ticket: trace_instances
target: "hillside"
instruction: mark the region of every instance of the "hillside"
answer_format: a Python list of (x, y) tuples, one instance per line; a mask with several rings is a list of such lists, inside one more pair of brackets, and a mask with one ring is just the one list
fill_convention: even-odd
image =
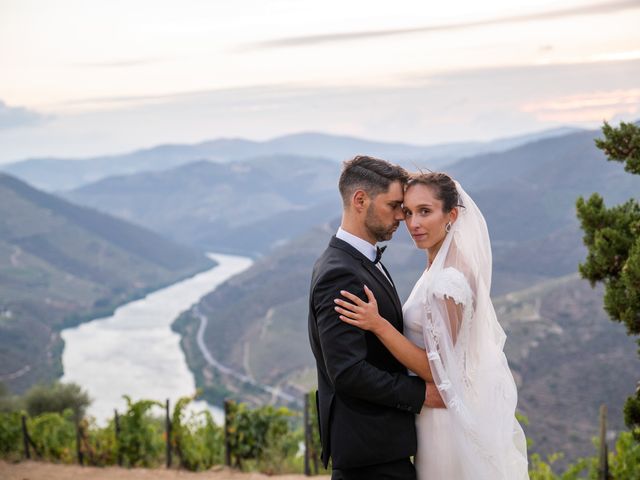
[(102, 210), (119, 217), (145, 226), (179, 242), (206, 250), (254, 255), (268, 251), (272, 247), (298, 235), (315, 225), (331, 219), (340, 207), (339, 197), (335, 194), (335, 183), (341, 169), (337, 163), (322, 158), (278, 155), (224, 164), (201, 161), (191, 163), (165, 171), (141, 173), (127, 176), (111, 177), (69, 192), (66, 197), (74, 202)]
[(155, 233), (90, 209), (76, 206), (56, 197), (37, 190), (11, 176), (0, 174), (0, 380), (18, 393), (38, 381), (50, 380), (61, 374), (60, 358), (63, 345), (58, 331), (66, 326), (111, 312), (114, 307), (128, 300), (212, 266), (211, 261), (198, 252), (167, 240)]
[(446, 171), (456, 178), (482, 207), (494, 238), (514, 243), (542, 238), (554, 231), (578, 224), (575, 215), (575, 199), (580, 195), (589, 195), (597, 190), (609, 203), (619, 203), (640, 192), (640, 179), (625, 172), (618, 162), (606, 162), (606, 157), (594, 145), (594, 139), (599, 136), (599, 131), (588, 131), (538, 141), (503, 152), (467, 158), (447, 167)]

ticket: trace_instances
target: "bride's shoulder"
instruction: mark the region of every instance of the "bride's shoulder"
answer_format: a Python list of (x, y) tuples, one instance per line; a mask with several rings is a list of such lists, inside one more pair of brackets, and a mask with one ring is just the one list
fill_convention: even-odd
[(471, 305), (473, 294), (469, 283), (463, 273), (459, 270), (453, 267), (446, 267), (439, 272), (433, 279), (432, 292), (438, 297), (443, 298), (446, 296), (454, 299), (456, 303), (465, 305)]

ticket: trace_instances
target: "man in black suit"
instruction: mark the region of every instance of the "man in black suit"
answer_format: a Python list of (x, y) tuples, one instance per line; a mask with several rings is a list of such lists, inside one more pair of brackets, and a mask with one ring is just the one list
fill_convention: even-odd
[(402, 207), (404, 185), (408, 177), (406, 170), (385, 161), (365, 156), (357, 156), (345, 164), (338, 184), (344, 207), (341, 226), (314, 266), (309, 297), (309, 332), (311, 347), (316, 359), (318, 378), (318, 410), (323, 462), (326, 468), (331, 456), (333, 469), (332, 480), (416, 479), (416, 473), (410, 459), (416, 452), (415, 416), (424, 405), (438, 407), (443, 405), (435, 387), (414, 376), (409, 376), (405, 367), (394, 358), (375, 335), (342, 322), (335, 308), (334, 299), (339, 298), (341, 290), (346, 290), (367, 301), (364, 285), (368, 286), (376, 297), (380, 314), (402, 332), (403, 326), (402, 307), (390, 275), (380, 261), (381, 250), (375, 246), (377, 242), (389, 240), (404, 218)]

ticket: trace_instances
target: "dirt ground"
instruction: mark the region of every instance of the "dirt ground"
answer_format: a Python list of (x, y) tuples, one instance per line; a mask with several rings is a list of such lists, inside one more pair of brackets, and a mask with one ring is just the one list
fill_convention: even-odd
[[(14, 464), (0, 461), (0, 480), (7, 480), (141, 480), (264, 480), (268, 479), (275, 480), (305, 480), (309, 478), (302, 475), (290, 475), (272, 476), (256, 473), (243, 473), (222, 467), (212, 469), (208, 471), (196, 473), (178, 470), (152, 469), (137, 468), (133, 469), (127, 469), (116, 467), (97, 468), (93, 467), (82, 467), (75, 465), (61, 465), (41, 462), (27, 461)], [(313, 480), (328, 480), (330, 476), (317, 476)]]

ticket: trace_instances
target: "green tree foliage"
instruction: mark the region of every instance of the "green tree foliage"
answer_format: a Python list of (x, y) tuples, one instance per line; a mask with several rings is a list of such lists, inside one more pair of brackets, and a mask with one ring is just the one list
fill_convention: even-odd
[(180, 466), (193, 471), (205, 470), (216, 464), (222, 464), (224, 460), (224, 436), (222, 427), (215, 424), (209, 411), (187, 414), (186, 407), (196, 397), (183, 397), (177, 402), (172, 415), (172, 442), (173, 448), (180, 460)]
[(97, 425), (94, 419), (87, 420), (86, 418), (81, 421), (79, 425), (82, 436), (81, 439), (81, 448), (87, 464), (95, 466), (102, 466), (113, 465), (117, 463), (117, 444), (115, 430), (114, 419), (110, 420), (106, 427), (102, 428)]
[(321, 458), (322, 448), (319, 430), (317, 405), (316, 400), (317, 391), (314, 390), (308, 393), (309, 399), (309, 410), (308, 414), (310, 419), (311, 432), (310, 437), (309, 453), (315, 469), (319, 471), (322, 467), (321, 462)]
[(37, 416), (43, 413), (51, 412), (63, 413), (66, 409), (70, 409), (74, 412), (74, 417), (78, 422), (84, 415), (86, 409), (91, 403), (88, 393), (75, 383), (65, 383), (55, 382), (50, 385), (36, 385), (29, 390), (24, 397), (24, 401), (25, 407), (30, 416)]
[(29, 433), (35, 445), (37, 450), (44, 459), (52, 461), (60, 461), (66, 463), (72, 463), (75, 459), (76, 431), (74, 419), (74, 414), (71, 409), (67, 409), (63, 413), (49, 412), (41, 414), (27, 422)]
[(159, 465), (164, 447), (163, 428), (162, 421), (158, 418), (153, 418), (149, 410), (154, 406), (163, 407), (159, 402), (150, 400), (140, 400), (134, 403), (128, 395), (123, 396), (127, 403), (127, 411), (120, 418), (120, 433), (117, 448), (127, 466), (134, 467), (138, 466), (147, 467)]
[(21, 451), (22, 430), (21, 429), (21, 413), (16, 411), (6, 413), (0, 412), (0, 457), (12, 460), (19, 458)]
[[(605, 309), (613, 320), (624, 323), (629, 334), (634, 335), (640, 334), (640, 205), (636, 199), (630, 199), (623, 204), (607, 208), (601, 196), (595, 193), (586, 201), (581, 197), (577, 199), (577, 214), (584, 232), (583, 240), (588, 249), (587, 259), (578, 267), (582, 277), (589, 280), (592, 286), (599, 282), (605, 285), (604, 303)], [(625, 163), (625, 171), (634, 174), (640, 174), (640, 128), (634, 124), (622, 122), (616, 129), (605, 122), (602, 130), (605, 138), (596, 140), (596, 144), (605, 154), (609, 160)], [(625, 421), (636, 437), (640, 439), (640, 392), (634, 397), (630, 397), (625, 404)]]
[(605, 138), (596, 140), (596, 146), (603, 151), (609, 160), (625, 163), (625, 170), (630, 173), (636, 174), (640, 174), (640, 138), (638, 126), (631, 123), (622, 122), (618, 128), (611, 127), (606, 121), (602, 129)]
[[(233, 463), (240, 468), (256, 468), (268, 474), (283, 473), (292, 470), (300, 471), (299, 459), (296, 455), (300, 444), (303, 440), (303, 434), (301, 429), (294, 429), (292, 421), (297, 414), (284, 407), (276, 408), (272, 406), (265, 406), (251, 410), (245, 404), (232, 402), (229, 409), (227, 430), (229, 434)], [(292, 457), (297, 458), (297, 462)]]
[[(530, 480), (574, 480), (585, 479), (596, 480), (600, 479), (598, 456), (594, 456), (580, 459), (574, 463), (567, 466), (563, 472), (556, 474), (553, 468), (555, 463), (562, 458), (562, 454), (555, 453), (549, 456), (545, 461), (537, 454), (530, 455)], [(617, 439), (614, 451), (609, 453), (608, 457), (610, 478), (617, 480), (636, 480), (640, 478), (640, 444), (636, 441), (631, 432), (622, 432)]]
[(553, 466), (558, 461), (564, 456), (560, 453), (556, 453), (551, 455), (544, 461), (539, 454), (532, 454), (529, 459), (529, 472), (530, 480), (576, 480), (584, 478), (592, 478), (590, 474), (586, 477), (582, 476), (585, 470), (590, 471), (597, 471), (597, 461), (595, 457), (590, 459), (581, 459), (577, 462), (568, 466), (565, 471), (559, 474), (554, 473)]
[(625, 480), (640, 479), (640, 442), (629, 432), (622, 432), (619, 437), (616, 443), (615, 453), (609, 455), (610, 470), (612, 477), (617, 480)]
[[(98, 426), (93, 419), (83, 418), (78, 422), (72, 409), (67, 409), (62, 412), (45, 412), (27, 418), (27, 429), (36, 449), (35, 457), (51, 461), (69, 463), (77, 461), (78, 442), (86, 464), (100, 466), (116, 464), (120, 456), (127, 467), (158, 467), (164, 463), (166, 439), (164, 419), (153, 415), (153, 407), (164, 407), (159, 402), (148, 400), (133, 401), (126, 395), (127, 410), (119, 416), (119, 432), (116, 436), (115, 418), (105, 427)], [(300, 427), (300, 414), (287, 409), (267, 406), (251, 410), (244, 404), (233, 403), (227, 425), (231, 436), (231, 453), (236, 465), (249, 470), (259, 470), (266, 473), (302, 472), (302, 459), (299, 449), (304, 436)], [(224, 462), (224, 429), (215, 424), (210, 412), (190, 413), (185, 409), (195, 397), (185, 397), (178, 401), (172, 413), (170, 442), (182, 468), (189, 470), (204, 470)], [(21, 419), (24, 412), (18, 410), (0, 414), (0, 459), (17, 460), (23, 457), (23, 441)]]
[[(295, 427), (297, 414), (285, 408), (263, 407), (251, 411), (245, 404), (232, 404), (228, 426), (230, 435), (232, 459), (245, 470), (259, 470), (268, 474), (302, 472), (302, 463), (298, 452), (303, 433)], [(160, 403), (148, 400), (133, 402), (127, 396), (128, 410), (122, 417), (120, 438), (116, 440), (113, 420), (104, 428), (83, 419), (80, 423), (81, 448), (87, 463), (93, 465), (114, 465), (117, 461), (117, 452), (120, 447), (126, 466), (160, 466), (164, 461), (163, 419), (151, 416), (151, 408)], [(223, 462), (224, 442), (222, 428), (214, 424), (209, 413), (187, 414), (186, 407), (193, 398), (186, 397), (178, 401), (172, 414), (173, 435), (172, 444), (183, 468), (190, 470), (206, 469)], [(41, 458), (51, 461), (70, 463), (76, 461), (76, 424), (73, 412), (69, 409), (62, 413), (48, 412), (28, 419), (27, 427)], [(559, 480), (598, 479), (598, 455), (581, 459), (565, 468), (562, 473), (554, 473), (562, 454), (554, 454), (544, 460), (537, 453), (530, 456), (530, 480)], [(630, 432), (621, 432), (609, 457), (610, 473), (615, 480), (637, 480), (640, 476), (640, 444)], [(0, 458), (15, 461), (22, 457), (21, 411), (10, 413), (0, 413)]]

